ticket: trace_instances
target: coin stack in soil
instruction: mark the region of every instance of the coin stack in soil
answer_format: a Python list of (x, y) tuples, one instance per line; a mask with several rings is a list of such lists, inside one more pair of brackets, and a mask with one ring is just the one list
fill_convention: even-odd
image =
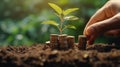
[(87, 37), (83, 35), (79, 35), (78, 38), (78, 48), (81, 50), (85, 50), (86, 48), (87, 41)]
[[(51, 34), (50, 37), (50, 41), (47, 41), (46, 44), (48, 45), (53, 49), (67, 50), (68, 49), (74, 48), (75, 44), (75, 37), (73, 36), (69, 36), (66, 34), (59, 35), (57, 34)], [(78, 48), (82, 50), (85, 50), (86, 48), (87, 39), (86, 36), (83, 35), (79, 35), (78, 38)]]
[(75, 37), (73, 36), (67, 36), (67, 34), (57, 35), (59, 34), (51, 34), (50, 37), (50, 41), (47, 41), (46, 44), (47, 45), (51, 47), (53, 49), (68, 50), (66, 49), (73, 48), (74, 47), (75, 39)]
[(62, 49), (68, 49), (67, 36), (66, 34), (62, 34), (64, 35), (59, 35), (59, 39), (58, 37), (59, 41), (59, 48)]
[(50, 37), (50, 47), (54, 49), (54, 48), (58, 48), (58, 34), (51, 34)]
[(74, 48), (75, 38), (74, 36), (67, 36), (67, 38), (68, 48)]

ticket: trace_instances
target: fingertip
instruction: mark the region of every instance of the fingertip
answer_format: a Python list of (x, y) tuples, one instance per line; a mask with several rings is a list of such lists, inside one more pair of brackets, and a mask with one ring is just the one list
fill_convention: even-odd
[(87, 40), (87, 45), (92, 45), (93, 43), (94, 42), (88, 41)]
[(95, 40), (88, 40), (87, 43), (87, 45), (93, 45), (94, 41)]
[(95, 34), (94, 36), (91, 36), (87, 42), (88, 45), (92, 45), (94, 42), (96, 38)]
[(95, 35), (94, 37), (95, 33), (94, 34), (95, 29), (94, 28), (89, 26), (90, 27), (87, 27), (84, 33), (84, 34), (87, 38), (87, 45), (92, 45), (94, 43)]

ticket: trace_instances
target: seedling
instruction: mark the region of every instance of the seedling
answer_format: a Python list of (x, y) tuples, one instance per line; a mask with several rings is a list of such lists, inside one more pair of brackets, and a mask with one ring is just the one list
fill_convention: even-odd
[(55, 15), (59, 17), (60, 21), (58, 24), (56, 21), (52, 21), (52, 20), (42, 22), (42, 24), (49, 24), (54, 26), (57, 27), (61, 35), (62, 33), (63, 35), (63, 31), (68, 28), (76, 29), (77, 28), (73, 25), (67, 24), (62, 24), (66, 21), (71, 20), (78, 20), (79, 18), (75, 16), (71, 15), (68, 15), (71, 13), (79, 9), (80, 8), (72, 8), (64, 10), (60, 7), (57, 5), (53, 3), (48, 3), (50, 7), (53, 7), (51, 8), (55, 11)]

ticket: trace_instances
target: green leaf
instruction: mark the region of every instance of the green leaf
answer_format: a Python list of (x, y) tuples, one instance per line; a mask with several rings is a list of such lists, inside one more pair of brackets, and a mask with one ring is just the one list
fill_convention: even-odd
[(65, 15), (67, 15), (77, 10), (79, 10), (79, 8), (71, 8), (66, 10), (62, 13)]
[(66, 20), (78, 20), (79, 18), (75, 16), (67, 16), (63, 18)]
[(57, 5), (53, 3), (48, 3), (58, 14), (62, 14), (63, 10)]
[(72, 25), (65, 25), (66, 28), (76, 29), (76, 27)]
[(54, 21), (49, 20), (51, 21), (45, 21), (41, 23), (43, 24), (47, 24), (55, 26), (56, 26), (60, 25), (56, 22)]

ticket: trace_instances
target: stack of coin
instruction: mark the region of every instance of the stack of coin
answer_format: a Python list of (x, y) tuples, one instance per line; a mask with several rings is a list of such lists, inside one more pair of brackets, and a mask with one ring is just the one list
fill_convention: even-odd
[(53, 48), (57, 48), (58, 46), (58, 34), (51, 34), (50, 37), (50, 47)]
[(67, 35), (63, 34), (64, 35), (59, 35), (58, 39), (59, 37), (59, 48), (62, 49), (67, 49), (68, 48), (67, 39)]
[(79, 35), (78, 38), (78, 48), (82, 50), (85, 50), (86, 48), (87, 41), (87, 37), (83, 35)]
[(74, 48), (75, 38), (74, 36), (67, 36), (67, 40), (68, 48)]

